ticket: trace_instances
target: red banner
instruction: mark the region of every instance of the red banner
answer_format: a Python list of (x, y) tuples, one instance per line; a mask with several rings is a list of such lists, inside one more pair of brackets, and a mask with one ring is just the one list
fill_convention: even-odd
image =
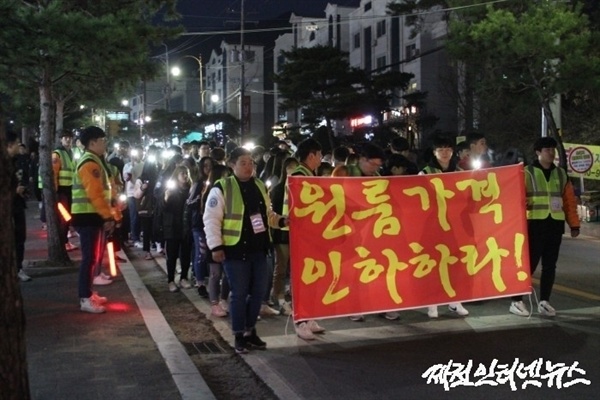
[(531, 284), (525, 211), (525, 191), (522, 165), (480, 170), (429, 175), (392, 177), (289, 177), (291, 269), (294, 319), (299, 320), (372, 313), (529, 293)]

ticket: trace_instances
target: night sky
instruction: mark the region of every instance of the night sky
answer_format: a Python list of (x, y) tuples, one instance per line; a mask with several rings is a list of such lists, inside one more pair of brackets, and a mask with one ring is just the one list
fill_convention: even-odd
[[(187, 32), (197, 32), (234, 31), (239, 29), (241, 0), (179, 0), (177, 8), (182, 17), (181, 23), (185, 28)], [(256, 28), (258, 23), (264, 24), (268, 21), (279, 21), (286, 24), (289, 20), (289, 16), (292, 11), (297, 15), (316, 17), (325, 17), (324, 10), (329, 2), (343, 6), (357, 6), (361, 0), (245, 0), (246, 29)], [(185, 36), (168, 44), (170, 57), (174, 59), (184, 54), (195, 55), (202, 54), (202, 59), (207, 60), (211, 50), (218, 46), (223, 38), (234, 36), (233, 41), (239, 41), (239, 32), (231, 35)]]

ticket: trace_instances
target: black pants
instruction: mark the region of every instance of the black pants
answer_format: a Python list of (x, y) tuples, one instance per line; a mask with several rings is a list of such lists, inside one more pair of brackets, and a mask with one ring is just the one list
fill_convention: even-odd
[[(66, 189), (59, 189), (56, 194), (57, 196), (57, 202), (61, 203), (69, 213), (71, 212), (72, 196), (71, 191)], [(69, 227), (70, 223), (65, 221), (59, 211), (60, 231), (63, 238), (63, 241), (65, 244), (68, 243), (68, 237)]]
[[(564, 230), (565, 221), (559, 221), (548, 218), (544, 220), (528, 220), (529, 252), (529, 257), (532, 276), (536, 270), (541, 259), (542, 268), (540, 282), (540, 301), (549, 301), (555, 279), (556, 271), (556, 265), (558, 258)], [(521, 296), (516, 296), (512, 299), (517, 301), (522, 299)]]
[(189, 235), (187, 235), (182, 239), (166, 239), (166, 258), (168, 281), (169, 283), (174, 281), (177, 257), (180, 259), (181, 271), (181, 279), (189, 279), (188, 275), (189, 271), (192, 247), (191, 246), (191, 239)]
[(141, 225), (141, 229), (143, 233), (143, 251), (150, 252), (151, 246), (151, 242), (153, 239), (153, 220), (152, 216), (145, 216), (139, 218)]
[(15, 244), (17, 267), (19, 271), (24, 266), (22, 266), (24, 258), (24, 246), (26, 239), (27, 232), (26, 225), (26, 216), (24, 208), (23, 210), (13, 210), (14, 232)]

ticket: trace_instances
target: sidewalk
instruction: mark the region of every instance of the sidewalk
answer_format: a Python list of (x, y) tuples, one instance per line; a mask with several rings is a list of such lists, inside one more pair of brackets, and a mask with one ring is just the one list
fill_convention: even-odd
[[(26, 320), (27, 359), (31, 394), (33, 399), (201, 399), (209, 399), (214, 397), (162, 315), (130, 263), (121, 263), (121, 273), (112, 284), (93, 288), (109, 299), (106, 313), (98, 315), (80, 312), (77, 293), (78, 266), (81, 256), (79, 249), (69, 253), (74, 263), (73, 267), (59, 268), (40, 266), (38, 262), (46, 259), (46, 232), (42, 231), (40, 221), (35, 219), (37, 204), (30, 203), (27, 217), (28, 231), (25, 254), (25, 270), (34, 280), (21, 284)], [(77, 238), (71, 241), (78, 244)]]

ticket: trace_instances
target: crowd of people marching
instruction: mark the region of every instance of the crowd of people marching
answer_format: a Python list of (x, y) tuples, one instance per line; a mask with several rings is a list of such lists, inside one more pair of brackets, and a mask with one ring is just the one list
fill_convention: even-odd
[[(265, 348), (266, 344), (256, 334), (255, 323), (259, 316), (292, 315), (288, 282), (290, 254), (286, 181), (290, 175), (321, 176), (359, 176), (432, 174), (491, 167), (486, 140), (482, 134), (472, 134), (456, 147), (454, 138), (436, 137), (425, 160), (417, 159), (405, 138), (397, 137), (385, 148), (369, 143), (337, 147), (325, 154), (317, 140), (309, 138), (297, 144), (279, 139), (270, 149), (259, 146), (248, 149), (229, 144), (224, 148), (207, 141), (195, 141), (167, 147), (131, 145), (125, 140), (109, 146), (104, 131), (91, 126), (75, 136), (69, 131), (62, 132), (60, 144), (53, 152), (54, 187), (58, 201), (74, 214), (72, 224), (62, 221), (61, 227), (66, 249), (71, 252), (77, 248), (68, 239), (79, 234), (83, 259), (80, 269), (79, 290), (82, 312), (103, 313), (106, 300), (91, 287), (112, 284), (111, 276), (102, 269), (102, 250), (106, 240), (141, 251), (140, 256), (147, 260), (166, 256), (167, 274), (166, 284), (170, 292), (195, 288), (200, 296), (209, 299), (213, 317), (231, 316), (236, 351), (242, 353), (251, 348)], [(42, 229), (47, 229), (41, 198), (42, 183), (35, 156), (30, 157), (14, 137), (9, 137), (9, 152), (20, 175), (15, 183), (17, 206), (25, 187), (32, 183), (40, 205)], [(551, 257), (542, 267), (546, 278), (539, 310), (544, 315), (554, 315), (555, 311), (548, 302), (553, 281), (556, 258), (538, 245), (531, 263), (533, 270), (541, 257)], [(572, 218), (571, 198), (567, 195), (565, 212), (559, 216), (557, 209), (532, 219), (566, 219), (576, 236), (579, 223)], [(315, 321), (295, 321), (298, 337), (309, 340), (326, 330)], [(19, 274), (20, 281), (31, 280), (22, 270), (24, 234), (16, 231)], [(525, 316), (530, 313), (521, 300), (515, 297), (510, 308), (510, 313)], [(448, 311), (466, 317), (469, 313), (461, 303), (450, 303)], [(547, 181), (552, 183), (554, 169), (544, 161), (536, 161), (538, 167), (541, 162)], [(539, 158), (546, 148), (555, 148), (557, 144), (547, 140), (535, 148)], [(567, 180), (563, 186), (555, 189), (561, 193), (573, 192)], [(438, 318), (438, 306), (428, 308), (429, 318)], [(390, 320), (398, 319), (398, 313), (390, 312), (381, 315)], [(364, 321), (365, 315), (350, 316), (353, 321)], [(538, 228), (537, 235), (549, 236)]]

